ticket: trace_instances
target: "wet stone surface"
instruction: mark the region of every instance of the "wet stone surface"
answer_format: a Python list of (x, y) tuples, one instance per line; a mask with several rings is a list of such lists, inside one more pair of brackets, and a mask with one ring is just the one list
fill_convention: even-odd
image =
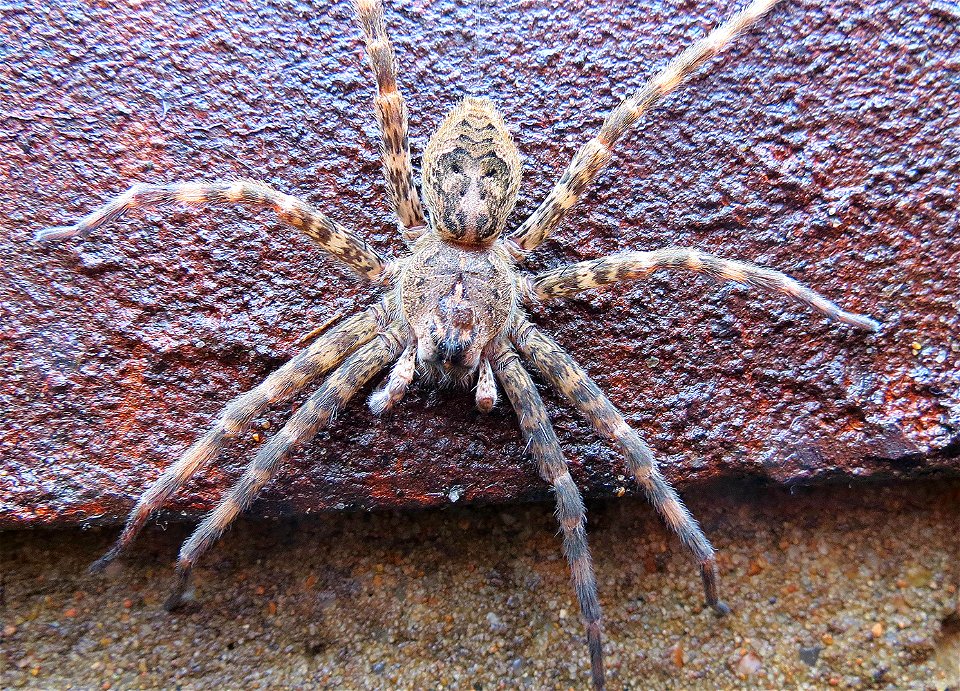
[[(186, 527), (147, 530), (129, 556), (99, 577), (86, 576), (84, 569), (109, 544), (115, 529), (22, 531), (5, 534), (3, 564), (6, 601), (1, 611), (0, 684), (3, 688), (222, 689), (587, 689), (589, 670), (585, 638), (549, 504), (506, 507), (459, 507), (421, 512), (344, 513), (296, 521), (242, 521), (198, 567), (195, 605), (173, 616), (160, 609), (172, 576), (171, 564)], [(604, 619), (609, 689), (825, 688), (940, 689), (960, 685), (960, 630), (957, 514), (960, 486), (956, 481), (880, 487), (755, 490), (737, 486), (688, 493), (688, 500), (719, 548), (722, 591), (734, 611), (722, 620), (704, 607), (696, 567), (641, 499), (591, 502), (588, 513)], [(813, 663), (801, 651), (820, 650)]]
[[(960, 268), (956, 182), (960, 174), (960, 15), (952, 3), (817, 3), (805, 0), (780, 7), (625, 139), (611, 168), (559, 231), (529, 259), (533, 271), (630, 248), (686, 245), (784, 270), (850, 309), (871, 314), (887, 325), (876, 337), (833, 325), (780, 298), (679, 273), (543, 306), (533, 317), (575, 355), (656, 449), (668, 478), (686, 487), (721, 478), (748, 478), (786, 484), (957, 475), (960, 420)], [(134, 182), (251, 176), (308, 199), (391, 254), (403, 251), (384, 199), (366, 66), (348, 2), (322, 7), (287, 0), (256, 8), (230, 0), (200, 12), (188, 2), (93, 7), (7, 4), (0, 13), (0, 86), (6, 97), (0, 111), (0, 367), (0, 527), (117, 522), (148, 483), (194, 439), (229, 398), (249, 388), (296, 352), (298, 337), (338, 313), (348, 313), (375, 299), (369, 289), (267, 213), (223, 208), (140, 211), (88, 239), (40, 248), (29, 241), (36, 229), (72, 221)], [(525, 177), (513, 224), (535, 209), (575, 150), (596, 131), (606, 110), (729, 11), (727, 2), (482, 5), (443, 1), (387, 8), (416, 151), (460, 95), (489, 95), (499, 103), (525, 157)], [(472, 410), (470, 393), (416, 386), (393, 415), (378, 421), (358, 402), (294, 458), (251, 511), (284, 516), (328, 509), (421, 506), (543, 498), (546, 490), (523, 451), (514, 419), (504, 405), (485, 417)], [(546, 395), (577, 480), (593, 497), (633, 491), (618, 460), (556, 396)], [(197, 478), (172, 504), (170, 517), (195, 516), (210, 508), (268, 432), (260, 426)], [(284, 405), (265, 418), (273, 431), (291, 410)]]

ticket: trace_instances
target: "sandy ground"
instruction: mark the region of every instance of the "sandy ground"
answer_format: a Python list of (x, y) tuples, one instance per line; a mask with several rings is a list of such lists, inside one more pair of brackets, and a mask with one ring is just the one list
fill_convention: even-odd
[[(190, 526), (174, 525), (146, 532), (128, 557), (99, 577), (85, 575), (85, 566), (109, 545), (114, 529), (3, 533), (2, 687), (42, 689), (254, 689), (318, 688), (343, 689), (584, 689), (589, 684), (586, 648), (549, 504), (501, 507), (460, 507), (419, 513), (341, 514), (278, 522), (246, 520), (237, 526), (197, 569), (197, 602), (174, 616), (161, 609), (171, 575), (170, 563)], [(734, 613), (722, 620), (703, 608), (696, 568), (643, 502), (635, 499), (590, 504), (590, 528), (605, 618), (609, 688), (957, 688), (960, 684), (960, 559), (960, 482), (798, 490), (714, 489), (688, 494), (688, 503), (721, 551), (724, 591)]]

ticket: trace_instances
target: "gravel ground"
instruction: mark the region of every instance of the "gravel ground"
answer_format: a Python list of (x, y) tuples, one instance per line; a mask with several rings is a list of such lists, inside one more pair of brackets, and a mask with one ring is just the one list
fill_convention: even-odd
[[(169, 615), (160, 608), (171, 576), (170, 562), (190, 526), (172, 525), (144, 533), (130, 557), (98, 578), (85, 575), (85, 566), (109, 545), (113, 529), (14, 532), (3, 534), (3, 648), (0, 684), (3, 688), (127, 688), (585, 689), (589, 681), (586, 648), (549, 505), (500, 507), (462, 507), (417, 513), (337, 514), (283, 522), (242, 521), (197, 569), (197, 602), (181, 614)], [(943, 688), (960, 685), (960, 614), (958, 610), (960, 482), (799, 490), (716, 488), (688, 494), (688, 502), (720, 549), (724, 591), (735, 612), (722, 620), (703, 608), (696, 569), (642, 501), (630, 500), (590, 504), (590, 527), (606, 624), (606, 649), (611, 688)]]

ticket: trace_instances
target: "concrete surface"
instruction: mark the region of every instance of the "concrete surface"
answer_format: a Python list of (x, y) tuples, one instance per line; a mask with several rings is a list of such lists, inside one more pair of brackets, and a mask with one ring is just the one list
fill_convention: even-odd
[[(530, 265), (534, 271), (621, 249), (683, 244), (780, 268), (852, 309), (870, 313), (888, 325), (876, 338), (832, 325), (783, 300), (676, 274), (547, 307), (535, 318), (575, 354), (658, 451), (667, 475), (681, 487), (725, 477), (785, 483), (957, 475), (960, 415), (960, 267), (956, 182), (960, 174), (960, 15), (954, 2), (785, 2), (625, 141), (615, 165)], [(354, 310), (373, 299), (366, 288), (268, 215), (222, 208), (195, 213), (177, 209), (137, 213), (85, 242), (39, 248), (28, 241), (39, 227), (67, 222), (137, 181), (253, 176), (305, 197), (390, 252), (402, 250), (383, 197), (363, 48), (347, 2), (317, 5), (289, 0), (258, 6), (232, 0), (206, 5), (185, 1), (91, 5), (7, 2), (0, 9), (0, 271), (0, 406), (0, 527), (118, 522), (146, 485), (190, 443), (229, 398), (252, 386), (297, 350), (296, 339), (337, 313)], [(491, 95), (501, 106), (527, 160), (517, 221), (530, 211), (615, 102), (731, 10), (728, 2), (469, 2), (441, 0), (388, 6), (417, 152), (450, 105), (464, 94)], [(392, 417), (378, 422), (358, 404), (299, 455), (253, 511), (285, 516), (327, 509), (508, 501), (546, 496), (504, 407), (487, 418), (473, 412), (466, 394), (417, 387)], [(547, 397), (579, 481), (593, 496), (629, 492), (616, 454), (601, 445), (577, 416)], [(259, 441), (248, 437), (175, 499), (173, 516), (196, 516), (211, 506)], [(286, 406), (267, 419), (275, 426), (290, 410)]]
[[(590, 680), (586, 647), (550, 504), (520, 506), (324, 515), (297, 521), (242, 521), (198, 567), (197, 602), (186, 612), (171, 616), (161, 609), (177, 547), (189, 528), (178, 524), (145, 532), (131, 554), (100, 577), (86, 576), (85, 567), (109, 545), (113, 529), (4, 532), (0, 687), (36, 689), (586, 689)], [(686, 498), (719, 548), (723, 591), (734, 612), (723, 620), (704, 609), (697, 570), (643, 502), (629, 498), (590, 504), (590, 529), (605, 620), (609, 689), (942, 689), (960, 686), (960, 537), (957, 530), (960, 483), (955, 481), (787, 491), (727, 486), (689, 494)]]

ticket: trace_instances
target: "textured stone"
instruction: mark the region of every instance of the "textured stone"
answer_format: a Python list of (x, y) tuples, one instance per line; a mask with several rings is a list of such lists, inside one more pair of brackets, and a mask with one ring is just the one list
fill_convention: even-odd
[[(601, 183), (529, 262), (534, 271), (627, 248), (681, 244), (782, 269), (851, 309), (870, 313), (887, 324), (878, 337), (837, 327), (784, 300), (678, 273), (546, 306), (535, 318), (581, 361), (657, 450), (666, 473), (679, 487), (730, 476), (786, 483), (958, 474), (960, 441), (960, 269), (956, 183), (960, 176), (960, 13), (952, 3), (785, 3), (627, 137)], [(403, 249), (387, 210), (370, 105), (372, 88), (349, 6), (280, 2), (258, 8), (230, 1), (202, 10), (179, 2), (89, 7), (7, 3), (0, 17), (0, 154), (3, 280), (0, 284), (0, 407), (0, 527), (118, 521), (146, 485), (208, 424), (227, 399), (250, 387), (296, 352), (298, 337), (339, 312), (347, 313), (374, 299), (368, 289), (270, 214), (219, 208), (139, 212), (84, 241), (40, 248), (29, 241), (39, 227), (72, 221), (132, 182), (250, 176), (305, 197), (394, 255)], [(729, 11), (727, 2), (483, 5), (444, 1), (387, 8), (416, 151), (459, 96), (485, 94), (498, 101), (527, 160), (516, 224), (545, 195), (563, 167), (618, 99)], [(546, 495), (506, 405), (486, 417), (474, 411), (469, 393), (416, 386), (394, 414), (378, 421), (358, 402), (295, 458), (252, 510), (267, 514), (534, 498)], [(592, 496), (631, 490), (619, 461), (556, 396), (546, 395), (578, 480)], [(258, 443), (248, 436), (171, 502), (172, 517), (209, 509)], [(267, 416), (275, 429), (290, 407)]]

